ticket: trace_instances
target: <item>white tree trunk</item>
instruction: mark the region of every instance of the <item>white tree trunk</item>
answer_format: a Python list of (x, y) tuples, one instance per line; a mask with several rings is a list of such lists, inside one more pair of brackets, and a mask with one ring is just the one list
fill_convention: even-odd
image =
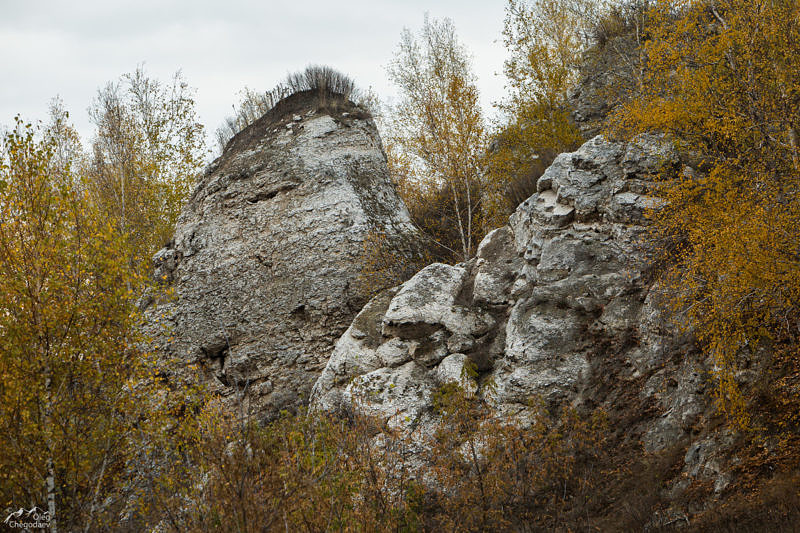
[(55, 494), (55, 470), (54, 465), (52, 440), (50, 435), (50, 431), (52, 427), (52, 373), (49, 365), (45, 366), (45, 393), (44, 432), (47, 449), (47, 463), (46, 467), (47, 471), (46, 480), (47, 504), (50, 520), (50, 529), (51, 533), (57, 533), (56, 507)]

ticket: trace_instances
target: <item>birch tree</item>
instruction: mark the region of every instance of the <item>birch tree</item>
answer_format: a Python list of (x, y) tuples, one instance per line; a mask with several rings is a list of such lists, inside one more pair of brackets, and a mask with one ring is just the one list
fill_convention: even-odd
[(679, 2), (658, 1), (649, 15), (651, 39), (646, 43), (647, 62), (642, 90), (614, 115), (618, 135), (658, 130), (667, 134), (694, 160), (695, 171), (665, 184), (664, 195), (669, 201), (668, 207), (654, 214), (655, 235), (670, 266), (665, 273), (671, 304), (685, 318), (709, 356), (714, 357), (719, 407), (741, 426), (753, 425), (755, 411), (740, 389), (739, 373), (743, 359), (770, 345), (771, 369), (780, 379), (770, 377), (770, 392), (777, 394), (775, 404), (786, 407), (761, 414), (768, 419), (781, 415), (780, 427), (798, 427), (797, 391), (800, 370), (799, 332), (800, 314), (800, 182), (798, 178), (797, 132), (800, 125), (800, 9), (797, 1), (749, 0), (688, 0)]
[(126, 241), (93, 204), (68, 165), (58, 165), (56, 146), (35, 128), (18, 121), (15, 128), (4, 137), (0, 154), (0, 496), (0, 507), (46, 504), (51, 516), (51, 530), (104, 530), (124, 503), (125, 461), (135, 450), (131, 435), (150, 415), (147, 411), (153, 391), (147, 384), (153, 368), (146, 356), (133, 351), (133, 290), (139, 284), (127, 261)]
[(135, 254), (131, 259), (133, 264), (148, 264), (151, 256), (170, 238), (179, 213), (191, 190), (195, 176), (203, 167), (207, 153), (203, 126), (199, 124), (194, 105), (193, 92), (178, 71), (167, 85), (148, 75), (140, 66), (134, 72), (125, 75), (117, 82), (108, 84), (99, 91), (90, 111), (90, 116), (97, 129), (91, 144), (91, 161), (89, 186), (95, 201), (128, 239)]
[[(415, 220), (426, 234), (460, 260), (466, 260), (473, 256), (479, 239), (483, 236), (481, 219), (482, 161), (486, 145), (486, 132), (470, 56), (458, 39), (451, 20), (433, 20), (426, 18), (421, 30), (417, 35), (407, 29), (403, 31), (397, 54), (388, 69), (389, 76), (399, 91), (399, 99), (391, 109), (391, 116), (388, 121), (388, 145), (395, 156), (394, 169), (401, 169), (401, 190), (414, 215), (414, 207), (433, 208), (442, 218), (430, 217), (425, 220)], [(455, 239), (447, 239), (447, 226), (454, 229)]]

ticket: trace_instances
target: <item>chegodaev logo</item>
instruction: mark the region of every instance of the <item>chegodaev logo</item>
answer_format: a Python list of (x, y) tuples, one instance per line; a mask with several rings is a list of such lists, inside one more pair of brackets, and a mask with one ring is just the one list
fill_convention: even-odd
[(8, 515), (3, 522), (5, 526), (15, 529), (44, 529), (50, 527), (50, 513), (36, 506), (28, 510), (21, 508)]

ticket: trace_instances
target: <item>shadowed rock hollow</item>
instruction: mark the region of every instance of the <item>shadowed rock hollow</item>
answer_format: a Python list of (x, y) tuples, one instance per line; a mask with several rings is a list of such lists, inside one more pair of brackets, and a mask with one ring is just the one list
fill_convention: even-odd
[(356, 288), (364, 239), (372, 231), (384, 232), (390, 239), (403, 240), (413, 234), (407, 209), (391, 184), (379, 135), (369, 113), (336, 95), (306, 91), (290, 96), (230, 141), (221, 156), (204, 172), (179, 219), (173, 241), (154, 257), (157, 278), (174, 289), (172, 298), (148, 308), (148, 330), (159, 353), (178, 360), (178, 373), (196, 364), (205, 383), (232, 402), (236, 398), (246, 397), (252, 409), (267, 419), (285, 408), (291, 409), (305, 402), (335, 342), (364, 303)]

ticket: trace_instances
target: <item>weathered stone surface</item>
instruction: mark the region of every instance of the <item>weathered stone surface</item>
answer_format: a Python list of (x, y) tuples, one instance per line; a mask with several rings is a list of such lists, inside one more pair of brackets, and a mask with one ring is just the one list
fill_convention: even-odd
[[(180, 217), (173, 242), (155, 256), (157, 275), (174, 289), (174, 298), (148, 310), (150, 332), (159, 351), (188, 365), (197, 364), (207, 385), (225, 397), (244, 390), (254, 410), (267, 417), (305, 402), (334, 345), (363, 303), (354, 286), (359, 273), (362, 243), (370, 231), (381, 230), (390, 238), (404, 239), (413, 233), (407, 211), (390, 181), (379, 136), (372, 120), (352, 104), (345, 106), (346, 113), (318, 110), (312, 95), (302, 93), (289, 98), (230, 141), (222, 156), (206, 170)], [(393, 367), (402, 363), (401, 347), (380, 349), (381, 366)], [(365, 361), (357, 369), (369, 369), (373, 363)]]
[(454, 304), (466, 275), (466, 269), (440, 264), (433, 264), (426, 267), (401, 287), (400, 291), (392, 300), (384, 318), (385, 326), (399, 326), (419, 323), (426, 324), (438, 324), (451, 320)]
[(561, 154), (539, 180), (537, 193), (519, 206), (507, 225), (486, 235), (474, 260), (456, 266), (430, 265), (394, 291), (378, 297), (366, 307), (340, 340), (312, 393), (312, 405), (326, 410), (354, 401), (367, 412), (387, 417), (393, 425), (423, 430), (433, 422), (429, 401), (442, 383), (464, 380), (463, 365), (470, 364), (479, 372), (476, 379), (464, 384), (481, 395), (484, 383), (492, 383), (491, 399), (502, 413), (524, 413), (533, 398), (542, 397), (549, 406), (572, 405), (601, 406), (615, 413), (642, 405), (641, 423), (625, 429), (649, 451), (663, 450), (691, 439), (693, 425), (710, 407), (705, 391), (706, 367), (693, 350), (690, 335), (679, 333), (660, 312), (660, 287), (649, 282), (643, 210), (663, 205), (652, 193), (654, 175), (666, 168), (680, 171), (678, 158), (670, 146), (657, 136), (642, 136), (629, 143), (614, 143), (597, 136), (572, 153)]

